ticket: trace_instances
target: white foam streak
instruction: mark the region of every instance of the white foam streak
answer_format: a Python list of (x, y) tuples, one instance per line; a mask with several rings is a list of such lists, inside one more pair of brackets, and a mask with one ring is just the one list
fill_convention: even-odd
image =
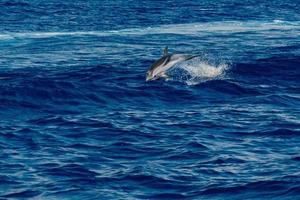
[(200, 23), (176, 24), (164, 25), (152, 27), (142, 28), (134, 28), (117, 30), (99, 31), (87, 31), (65, 32), (35, 32), (13, 33), (0, 33), (0, 40), (6, 39), (19, 38), (45, 38), (61, 36), (103, 36), (122, 35), (126, 36), (135, 35), (165, 34), (193, 35), (198, 35), (202, 33), (227, 33), (244, 32), (253, 31), (284, 30), (299, 30), (300, 22), (287, 22), (279, 20), (275, 20), (270, 22), (254, 21), (244, 21), (246, 22), (238, 21), (210, 22)]

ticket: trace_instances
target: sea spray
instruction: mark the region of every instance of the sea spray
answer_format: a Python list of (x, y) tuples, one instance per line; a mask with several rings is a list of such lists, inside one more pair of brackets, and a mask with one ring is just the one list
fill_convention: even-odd
[(214, 60), (207, 59), (199, 57), (193, 59), (188, 61), (182, 62), (174, 66), (174, 68), (170, 69), (168, 73), (168, 76), (169, 74), (171, 80), (183, 82), (187, 84), (188, 85), (196, 85), (203, 82), (211, 80), (222, 79), (226, 78), (227, 72), (229, 71), (230, 67), (230, 66), (229, 62)]

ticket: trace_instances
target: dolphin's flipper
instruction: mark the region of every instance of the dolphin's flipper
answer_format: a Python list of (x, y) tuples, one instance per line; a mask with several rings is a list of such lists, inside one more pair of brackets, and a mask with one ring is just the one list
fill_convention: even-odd
[(164, 48), (163, 55), (164, 56), (168, 55), (168, 48), (167, 46)]
[(164, 72), (160, 74), (160, 77), (167, 79), (169, 79), (169, 76)]

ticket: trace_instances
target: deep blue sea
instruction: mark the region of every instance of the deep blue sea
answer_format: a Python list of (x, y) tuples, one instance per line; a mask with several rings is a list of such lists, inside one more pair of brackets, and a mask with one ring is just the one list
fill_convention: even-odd
[[(300, 199), (300, 2), (296, 0), (196, 0), (192, 1), (172, 0), (56, 0), (0, 0), (0, 199), (70, 199), (74, 200), (93, 199), (131, 199), (192, 199), (234, 200), (255, 199)], [(161, 57), (165, 45), (171, 53), (197, 54), (201, 56), (191, 60), (180, 62), (168, 71), (169, 79), (146, 82), (145, 77), (149, 66)]]

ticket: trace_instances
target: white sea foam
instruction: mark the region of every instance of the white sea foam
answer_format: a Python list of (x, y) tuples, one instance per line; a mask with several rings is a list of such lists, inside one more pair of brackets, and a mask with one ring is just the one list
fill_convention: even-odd
[(300, 22), (296, 21), (292, 22), (288, 22), (280, 20), (274, 20), (269, 22), (257, 21), (244, 21), (246, 22), (238, 21), (212, 22), (198, 23), (176, 24), (163, 25), (143, 28), (133, 28), (116, 30), (98, 31), (86, 31), (64, 32), (33, 32), (11, 33), (13, 32), (0, 33), (0, 39), (23, 38), (45, 38), (61, 36), (101, 36), (122, 35), (127, 36), (133, 35), (168, 34), (191, 35), (198, 35), (208, 33), (224, 33), (229, 32), (227, 33), (243, 32), (254, 31), (283, 30), (298, 30), (295, 34), (300, 34), (299, 31)]
[(7, 34), (0, 34), (0, 40), (4, 40), (13, 39), (13, 37), (11, 35)]

